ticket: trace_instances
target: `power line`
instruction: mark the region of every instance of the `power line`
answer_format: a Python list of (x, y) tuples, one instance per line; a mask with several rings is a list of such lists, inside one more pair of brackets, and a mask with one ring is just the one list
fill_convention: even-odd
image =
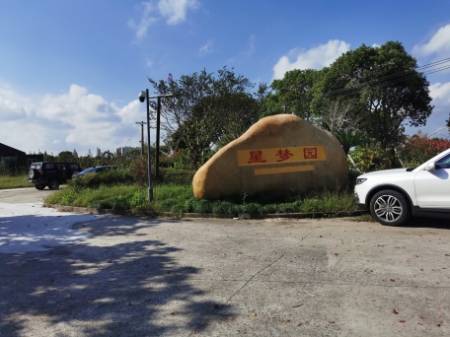
[[(340, 96), (346, 96), (346, 93), (354, 94), (366, 85), (370, 85), (372, 84), (379, 85), (391, 81), (395, 81), (403, 79), (416, 74), (412, 69), (403, 69), (403, 70), (381, 76), (373, 79), (360, 82), (356, 86), (348, 88), (342, 88), (330, 91), (326, 94), (329, 96), (341, 93), (343, 94)], [(430, 68), (423, 72), (420, 72), (424, 75), (428, 75), (436, 73), (450, 69), (450, 64), (444, 64), (450, 62), (450, 58), (446, 58), (415, 68), (416, 69), (423, 69)]]
[(437, 72), (443, 71), (449, 69), (450, 69), (450, 65), (446, 65), (448, 66), (442, 67), (433, 71), (431, 71), (425, 74), (429, 75)]
[(434, 66), (435, 65), (448, 62), (449, 60), (450, 62), (450, 56), (449, 58), (445, 58), (440, 60), (437, 60), (433, 62), (423, 65), (419, 67), (416, 68), (418, 69), (422, 69)]
[[(401, 77), (405, 76), (409, 76), (415, 74), (411, 69), (403, 69), (398, 71), (397, 71), (390, 74), (386, 74), (382, 76), (372, 80), (366, 81), (369, 82), (375, 81), (380, 81), (385, 79), (387, 80), (391, 78), (392, 77), (397, 77), (397, 75)], [(416, 66), (415, 68), (416, 70), (420, 70), (429, 68), (433, 68), (437, 66), (441, 66), (446, 63), (450, 62), (450, 57), (442, 59), (420, 66)], [(434, 70), (438, 70), (437, 68), (435, 69), (428, 69), (421, 73), (425, 74), (429, 74), (427, 72)], [(410, 72), (409, 74), (405, 74), (405, 72)]]

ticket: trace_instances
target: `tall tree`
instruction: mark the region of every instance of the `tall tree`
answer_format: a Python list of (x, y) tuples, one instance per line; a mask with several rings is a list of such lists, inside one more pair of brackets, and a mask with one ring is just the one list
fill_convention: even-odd
[(194, 107), (203, 99), (210, 96), (218, 96), (241, 93), (245, 93), (251, 86), (250, 81), (245, 77), (234, 72), (234, 71), (225, 67), (214, 73), (210, 73), (205, 70), (188, 75), (182, 75), (178, 80), (169, 75), (168, 79), (159, 81), (148, 79), (157, 93), (162, 95), (169, 94), (174, 96), (164, 100), (162, 115), (165, 119), (164, 128), (169, 135), (174, 132), (186, 121), (192, 116)]
[(404, 135), (405, 125), (417, 126), (424, 125), (432, 110), (428, 87), (429, 83), (421, 73), (416, 70), (416, 60), (408, 54), (399, 42), (388, 42), (379, 47), (370, 47), (364, 45), (341, 56), (333, 63), (325, 74), (321, 84), (322, 94), (318, 106), (323, 111), (330, 108), (331, 104), (338, 103), (350, 108), (347, 113), (349, 122), (364, 132), (374, 142), (393, 153), (394, 147), (400, 143)]
[(77, 158), (76, 159), (71, 151), (63, 151), (59, 153), (57, 157), (57, 160), (63, 162), (74, 162), (78, 159)]
[(245, 77), (236, 73), (232, 70), (223, 67), (216, 73), (209, 73), (204, 70), (200, 72), (182, 76), (177, 80), (170, 76), (166, 81), (156, 81), (150, 80), (155, 90), (160, 94), (173, 94), (171, 98), (165, 100), (163, 114), (165, 118), (164, 125), (168, 142), (174, 150), (182, 149), (187, 151), (191, 164), (195, 167), (201, 164), (209, 155), (213, 147), (222, 145), (237, 137), (258, 118), (258, 108), (257, 101), (248, 93), (251, 86), (250, 81)]
[(178, 149), (184, 149), (187, 153), (193, 166), (197, 167), (205, 161), (209, 156), (213, 148), (224, 145), (234, 139), (238, 137), (252, 124), (258, 119), (258, 104), (256, 100), (248, 94), (241, 93), (216, 96), (210, 96), (203, 99), (193, 108), (192, 115), (171, 135), (171, 143), (173, 148)]
[(310, 119), (313, 113), (312, 107), (312, 103), (315, 91), (315, 87), (322, 74), (321, 71), (310, 69), (302, 70), (296, 69), (285, 73), (284, 78), (280, 80), (274, 80), (271, 86), (273, 90), (273, 96), (277, 98), (271, 101), (276, 103), (280, 112), (295, 114), (307, 120)]

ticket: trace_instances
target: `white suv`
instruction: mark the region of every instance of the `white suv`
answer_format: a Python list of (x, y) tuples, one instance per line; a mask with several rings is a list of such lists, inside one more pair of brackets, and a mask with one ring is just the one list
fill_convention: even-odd
[(414, 169), (397, 169), (377, 171), (363, 174), (356, 179), (355, 194), (359, 204), (366, 206), (370, 210), (371, 216), (384, 225), (402, 225), (412, 216), (432, 213), (444, 215), (450, 219), (450, 148)]

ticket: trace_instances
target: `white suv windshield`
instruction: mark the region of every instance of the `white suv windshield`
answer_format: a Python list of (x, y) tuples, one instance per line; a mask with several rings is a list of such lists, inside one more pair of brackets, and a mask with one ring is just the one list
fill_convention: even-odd
[(447, 169), (449, 169), (450, 167), (450, 155), (448, 155), (438, 161), (437, 164), (440, 168)]

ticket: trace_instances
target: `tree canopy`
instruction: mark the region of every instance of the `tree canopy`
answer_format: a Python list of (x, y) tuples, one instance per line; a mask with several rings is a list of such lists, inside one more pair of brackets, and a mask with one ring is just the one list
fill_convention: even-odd
[(323, 72), (321, 71), (311, 69), (301, 70), (298, 69), (286, 72), (284, 78), (279, 80), (274, 80), (271, 85), (272, 92), (268, 94), (263, 107), (263, 115), (269, 115), (279, 113), (290, 113), (295, 114), (307, 120), (309, 120), (314, 114), (312, 103), (316, 94), (318, 84)]
[(251, 87), (250, 81), (245, 77), (227, 68), (223, 68), (216, 73), (209, 73), (204, 70), (199, 73), (181, 76), (177, 81), (171, 77), (166, 81), (151, 81), (158, 93), (163, 94), (172, 93), (173, 97), (165, 101), (165, 108), (163, 112), (166, 119), (168, 142), (174, 150), (182, 150), (186, 151), (192, 165), (196, 168), (208, 157), (214, 147), (221, 146), (238, 137), (253, 123), (258, 119), (258, 104), (249, 91)]
[(416, 60), (406, 52), (401, 43), (390, 41), (379, 47), (361, 46), (342, 55), (328, 67), (319, 70), (309, 69), (298, 69), (287, 72), (282, 79), (274, 80), (270, 86), (261, 83), (253, 93), (252, 86), (248, 78), (224, 67), (215, 73), (210, 73), (205, 70), (175, 79), (171, 75), (167, 80), (159, 81), (149, 80), (158, 94), (170, 94), (174, 96), (164, 100), (163, 114), (168, 142), (174, 150), (182, 149), (188, 153), (190, 162), (195, 166), (201, 164), (216, 146), (220, 146), (236, 138), (260, 117), (280, 113), (290, 113), (295, 114), (332, 132), (342, 143), (346, 152), (354, 145), (374, 145), (391, 152), (404, 139), (405, 126), (423, 126), (432, 111), (431, 101), (428, 88), (429, 84), (424, 75), (417, 70)]
[(399, 144), (404, 135), (405, 125), (416, 126), (425, 125), (426, 121), (432, 110), (428, 87), (429, 83), (421, 73), (417, 71), (416, 60), (407, 53), (399, 42), (388, 42), (379, 47), (362, 46), (344, 54), (331, 65), (324, 75), (321, 86), (321, 96), (319, 100), (318, 108), (322, 110), (330, 110), (333, 104), (348, 110), (348, 125), (343, 125), (344, 128), (353, 125), (364, 131), (370, 140), (380, 145), (385, 149), (390, 149)]
[(432, 110), (427, 81), (422, 73), (417, 71), (416, 60), (408, 54), (400, 43), (390, 41), (379, 47), (371, 47), (363, 45), (340, 56), (333, 64), (321, 70), (293, 70), (286, 73), (283, 79), (272, 81), (271, 90), (265, 97), (262, 110), (264, 115), (286, 112), (295, 114), (331, 131), (342, 143), (347, 152), (350, 146), (370, 143), (379, 146), (386, 150), (397, 146), (403, 138), (406, 125), (417, 126), (424, 125)]

